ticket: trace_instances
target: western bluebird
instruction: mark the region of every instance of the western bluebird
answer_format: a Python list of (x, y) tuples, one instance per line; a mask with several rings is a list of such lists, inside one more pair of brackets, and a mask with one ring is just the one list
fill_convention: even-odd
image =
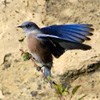
[(86, 50), (91, 49), (91, 46), (85, 44), (81, 44), (86, 40), (90, 40), (91, 39), (87, 36), (91, 36), (92, 34), (93, 29), (91, 24), (72, 24), (56, 25), (49, 26), (47, 27), (39, 28), (35, 23), (31, 22), (25, 22), (21, 25), (17, 27), (21, 28), (25, 31), (28, 45), (30, 52), (33, 58), (44, 66), (44, 75), (46, 79), (49, 76), (51, 76), (51, 70), (53, 62), (53, 56), (57, 58), (59, 58), (66, 50), (79, 49)]

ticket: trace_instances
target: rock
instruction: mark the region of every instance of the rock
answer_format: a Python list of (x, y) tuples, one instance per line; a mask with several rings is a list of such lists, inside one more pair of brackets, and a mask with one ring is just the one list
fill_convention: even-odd
[(32, 91), (31, 93), (32, 97), (36, 97), (38, 93), (37, 91)]
[(7, 69), (7, 68), (11, 67), (11, 63), (10, 62), (6, 62), (5, 64), (4, 62), (4, 66), (3, 70)]

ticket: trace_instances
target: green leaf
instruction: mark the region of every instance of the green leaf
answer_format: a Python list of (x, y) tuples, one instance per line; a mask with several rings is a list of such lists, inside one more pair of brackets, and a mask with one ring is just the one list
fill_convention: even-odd
[(51, 76), (48, 76), (47, 79), (49, 82), (51, 80)]
[(83, 98), (87, 96), (86, 94), (84, 95), (77, 100), (82, 100)]
[(77, 92), (81, 85), (78, 85), (74, 87), (72, 91), (72, 95), (73, 95)]
[(22, 57), (24, 61), (26, 61), (30, 59), (30, 54), (27, 52), (23, 54)]
[(37, 77), (41, 76), (37, 73), (35, 73), (36, 77)]
[(62, 84), (57, 84), (55, 85), (54, 85), (56, 92), (58, 95), (62, 95), (63, 91)]
[(69, 94), (68, 90), (66, 89), (65, 89), (62, 94), (64, 96), (68, 94)]
[(66, 96), (64, 95), (69, 94), (68, 90), (65, 88), (64, 90), (62, 84), (57, 84), (55, 85), (54, 85), (56, 92), (58, 95), (59, 96)]

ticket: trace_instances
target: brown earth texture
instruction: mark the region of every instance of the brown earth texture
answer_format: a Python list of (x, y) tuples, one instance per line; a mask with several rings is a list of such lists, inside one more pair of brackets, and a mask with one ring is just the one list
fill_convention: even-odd
[[(100, 100), (100, 28), (100, 0), (0, 0), (0, 100)], [(24, 32), (20, 29), (16, 29), (18, 28), (16, 27), (25, 21), (32, 21), (36, 23), (41, 27), (42, 27), (55, 24), (76, 23), (84, 23), (93, 24), (94, 32), (93, 31), (93, 36), (91, 36), (91, 41), (86, 41), (85, 43), (93, 47), (91, 48), (93, 49), (87, 51), (79, 50), (66, 51), (59, 59), (54, 59), (54, 64), (52, 70), (52, 78), (57, 84), (61, 84), (70, 92), (68, 93), (62, 94), (62, 90), (60, 94), (56, 91), (58, 90), (53, 87), (52, 89), (49, 85), (49, 83), (43, 80), (43, 76), (41, 72), (37, 72), (33, 62), (31, 60), (25, 61), (24, 62), (21, 56), (21, 52), (18, 50), (21, 48), (26, 51), (28, 51), (26, 41), (26, 39), (22, 42), (19, 41), (25, 36)], [(81, 86), (78, 90), (77, 86)], [(76, 93), (72, 93), (73, 90)], [(77, 89), (74, 88), (76, 87)]]

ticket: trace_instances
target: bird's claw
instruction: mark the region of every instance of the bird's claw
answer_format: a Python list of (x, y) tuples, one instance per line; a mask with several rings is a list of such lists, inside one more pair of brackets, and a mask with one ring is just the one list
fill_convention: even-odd
[(53, 81), (51, 80), (48, 82), (50, 83), (50, 87), (53, 88)]

